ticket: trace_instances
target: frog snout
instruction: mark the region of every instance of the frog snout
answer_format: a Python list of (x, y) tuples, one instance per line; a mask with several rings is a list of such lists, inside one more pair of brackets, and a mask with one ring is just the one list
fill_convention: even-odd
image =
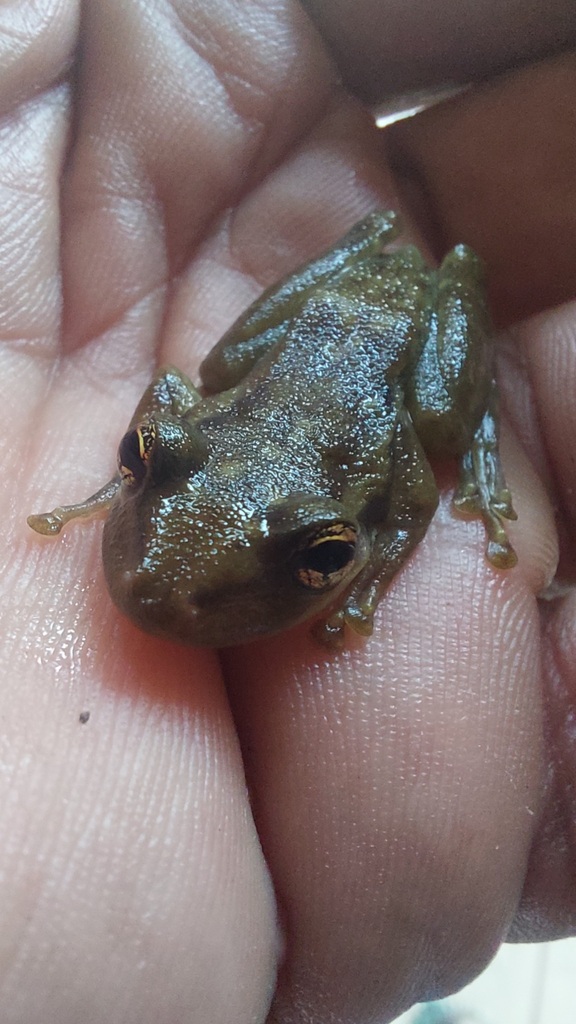
[(122, 611), (146, 629), (155, 632), (162, 629), (164, 625), (170, 621), (174, 614), (174, 608), (177, 601), (177, 592), (169, 581), (151, 577), (149, 573), (137, 568), (125, 570), (115, 578), (112, 587), (112, 596)]
[(235, 641), (245, 633), (246, 627), (242, 619), (240, 632), (232, 630), (229, 616), (222, 617), (222, 608), (218, 599), (211, 601), (209, 595), (196, 591), (194, 587), (179, 586), (160, 577), (156, 578), (140, 568), (126, 570), (114, 578), (111, 590), (112, 597), (120, 610), (142, 629), (147, 632), (186, 642), (212, 646), (222, 646)]

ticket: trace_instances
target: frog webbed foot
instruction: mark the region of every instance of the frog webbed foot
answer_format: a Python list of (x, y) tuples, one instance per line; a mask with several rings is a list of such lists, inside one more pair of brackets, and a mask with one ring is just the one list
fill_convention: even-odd
[(503, 522), (517, 520), (517, 515), (513, 507), (511, 494), (506, 484), (500, 460), (496, 419), (492, 410), (488, 408), (474, 436), (471, 447), (462, 458), (460, 482), (453, 498), (454, 508), (461, 514), (482, 518), (488, 537), (486, 556), (492, 565), (501, 569), (509, 569), (517, 563), (517, 556), (508, 538)]

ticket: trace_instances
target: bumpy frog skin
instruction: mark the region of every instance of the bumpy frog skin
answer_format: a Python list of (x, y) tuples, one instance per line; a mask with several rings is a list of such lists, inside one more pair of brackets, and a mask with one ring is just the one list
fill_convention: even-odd
[(316, 634), (330, 644), (341, 643), (345, 624), (366, 637), (372, 632), (374, 610), (386, 586), (424, 535), (437, 506), (438, 492), (427, 456), (457, 457), (461, 465), (461, 481), (453, 501), (458, 510), (483, 518), (488, 536), (487, 557), (497, 568), (509, 568), (516, 560), (501, 521), (516, 518), (500, 467), (490, 331), (479, 260), (467, 246), (456, 246), (437, 270), (428, 269), (416, 247), (383, 251), (399, 231), (395, 214), (373, 213), (355, 226), (335, 247), (266, 292), (229, 330), (201, 365), (202, 382), (212, 394), (203, 398), (184, 375), (172, 368), (161, 371), (145, 392), (119, 448), (119, 475), (87, 501), (28, 519), (37, 532), (56, 535), (68, 520), (109, 508), (103, 536), (103, 561), (108, 588), (116, 605), (145, 631), (197, 645), (224, 646), (246, 642), (314, 618)]

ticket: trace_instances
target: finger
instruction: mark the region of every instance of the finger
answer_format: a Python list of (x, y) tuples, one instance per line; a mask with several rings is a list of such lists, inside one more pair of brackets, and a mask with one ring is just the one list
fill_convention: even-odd
[(393, 127), (387, 134), (390, 155), (408, 200), (415, 200), (417, 212), (423, 209), (422, 197), (426, 197), (426, 220), (438, 251), (464, 239), (486, 259), (492, 307), (497, 320), (504, 324), (575, 297), (573, 266), (576, 258), (576, 193), (574, 187), (576, 160), (571, 97), (576, 87), (576, 58), (573, 54), (505, 76)]
[[(513, 365), (504, 389), (524, 443), (538, 458), (554, 502), (560, 530), (560, 581), (573, 581), (576, 575), (574, 555), (574, 420), (574, 344), (575, 322), (574, 282), (576, 198), (573, 185), (576, 162), (571, 130), (572, 114), (567, 98), (573, 89), (576, 67), (573, 54), (511, 76), (394, 129), (391, 135), (395, 161), (431, 196), (434, 224), (442, 225), (445, 238), (464, 237), (480, 248), (488, 263), (494, 298), (502, 319), (540, 309), (559, 301), (567, 304), (532, 317), (514, 329), (513, 338), (520, 354), (514, 361), (526, 385), (519, 389)], [(574, 603), (570, 589), (563, 595), (561, 586), (556, 599), (543, 604), (541, 612), (544, 631), (543, 690), (545, 720), (547, 791), (541, 824), (533, 845), (521, 908), (512, 934), (533, 941), (551, 939), (574, 931), (573, 889), (575, 850), (573, 823), (574, 738), (572, 725), (575, 703), (574, 666)]]
[(391, 95), (467, 83), (560, 51), (572, 45), (576, 37), (576, 16), (570, 0), (554, 0), (544, 8), (533, 8), (527, 18), (525, 4), (518, 0), (508, 0), (503, 4), (495, 0), (465, 0), (459, 3), (456, 16), (452, 0), (443, 0), (431, 5), (422, 0), (398, 3), (393, 0), (383, 3), (379, 0), (305, 0), (304, 5), (312, 16), (335, 58), (346, 85), (366, 102), (374, 104)]
[[(97, 528), (71, 535), (49, 552), (24, 535), (23, 512), (3, 552), (3, 655), (8, 745), (1, 800), (7, 837), (1, 874), (11, 882), (3, 898), (5, 941), (19, 955), (3, 976), (1, 1003), (22, 1020), (77, 1020), (77, 1007), (87, 999), (98, 1018), (137, 1020), (175, 1019), (193, 1005), (214, 1021), (263, 1019), (269, 1001), (279, 953), (273, 895), (252, 821), (235, 734), (212, 656), (168, 651), (122, 626), (102, 593), (102, 577), (93, 545)], [(121, 377), (146, 372), (133, 365), (145, 351), (160, 306), (145, 287), (140, 294), (125, 294), (121, 314), (104, 321), (108, 330), (55, 366), (33, 347), (34, 362), (54, 384), (37, 413), (34, 433), (16, 416), (9, 451), (22, 475), (6, 489), (7, 521), (12, 522), (15, 487), (40, 490), (47, 480), (87, 479), (111, 454), (94, 453), (92, 425), (104, 416), (111, 434), (126, 414)], [(31, 218), (33, 262), (26, 282), (14, 272), (12, 298), (26, 328), (33, 312), (45, 314), (40, 292), (36, 311), (32, 299), (45, 262), (58, 282), (58, 221), (53, 212), (63, 134), (58, 116), (50, 123), (48, 105), (43, 119), (30, 120), (25, 137), (7, 136), (6, 170), (13, 173), (20, 144), (32, 163), (42, 156), (37, 178), (46, 189), (45, 222)], [(51, 318), (44, 354), (57, 353), (58, 298), (49, 293)], [(23, 406), (30, 412), (32, 393), (22, 388)], [(96, 268), (103, 241), (93, 236)], [(124, 364), (121, 355), (135, 338), (137, 342)], [(30, 445), (40, 435), (52, 444)], [(57, 920), (58, 943), (49, 941)], [(110, 957), (110, 935), (119, 943)], [(115, 395), (109, 381), (120, 380)], [(39, 706), (46, 712), (30, 721)], [(56, 114), (68, 113), (55, 102)], [(88, 709), (89, 721), (78, 719)]]
[(329, 90), (329, 63), (305, 26), (305, 17), (295, 5), (276, 5), (270, 9), (254, 1), (240, 7), (226, 0), (205, 7), (182, 2), (135, 0), (122, 5), (110, 0), (83, 5), (83, 51), (79, 67), (80, 95), (79, 124), (66, 182), (64, 268), (66, 283), (66, 330), (68, 346), (74, 347), (108, 327), (145, 296), (165, 287), (167, 280), (181, 270), (215, 217), (281, 157), (295, 136), (313, 121)]
[(574, 880), (576, 869), (576, 836), (574, 830), (574, 781), (576, 766), (576, 748), (573, 724), (576, 707), (576, 607), (573, 584), (576, 577), (574, 542), (576, 527), (573, 496), (576, 484), (574, 430), (575, 420), (574, 383), (576, 368), (574, 357), (574, 338), (576, 330), (576, 307), (573, 303), (541, 315), (519, 326), (515, 333), (525, 352), (545, 445), (549, 457), (552, 483), (557, 496), (556, 510), (560, 525), (561, 553), (558, 585), (553, 586), (541, 608), (543, 631), (543, 689), (546, 748), (545, 759), (547, 780), (546, 803), (541, 823), (531, 854), (522, 902), (513, 934), (522, 941), (544, 941), (575, 933), (576, 925), (576, 904), (574, 898)]
[(574, 721), (576, 704), (576, 602), (573, 588), (541, 609), (544, 626), (542, 657), (544, 673), (543, 698), (546, 747), (544, 760), (546, 773), (546, 798), (540, 823), (531, 851), (521, 903), (511, 933), (511, 938), (520, 941), (547, 941), (576, 934), (576, 892), (574, 884), (576, 873), (576, 852), (574, 779), (576, 771), (576, 745), (574, 739)]
[[(68, 1024), (78, 1021), (78, 1007), (89, 1004), (92, 1019), (150, 1022), (179, 1020), (192, 1007), (202, 1007), (201, 1016), (218, 1022), (263, 1020), (269, 1000), (279, 954), (273, 895), (247, 804), (243, 772), (225, 696), (213, 662), (143, 637), (135, 644), (131, 629), (115, 623), (105, 603), (93, 610), (93, 589), (82, 586), (83, 600), (53, 584), (40, 626), (31, 632), (35, 620), (18, 588), (15, 595), (23, 625), (3, 634), (4, 669), (2, 706), (4, 747), (0, 797), (4, 839), (1, 856), (3, 941), (9, 953), (0, 972), (0, 997), (12, 1020), (34, 1023), (49, 1019)], [(70, 604), (77, 618), (70, 627)]]
[[(576, 148), (571, 130), (572, 111), (567, 99), (576, 84), (576, 58), (569, 56), (505, 78), (393, 129), (388, 135), (394, 162), (411, 192), (415, 187), (430, 199), (430, 221), (436, 227), (436, 245), (443, 247), (463, 238), (477, 248), (486, 261), (493, 306), (502, 321), (575, 298), (576, 292), (573, 269), (576, 258)], [(517, 426), (533, 452), (539, 448), (539, 462), (557, 502), (565, 539), (561, 556), (567, 565), (572, 562), (574, 468), (573, 447), (575, 403), (571, 382), (574, 374), (573, 358), (574, 308), (570, 304), (558, 310), (533, 319), (514, 330), (513, 345), (520, 349), (522, 365), (507, 365), (514, 382), (508, 389), (504, 374), (503, 389), (512, 406), (517, 406)], [(524, 400), (518, 398), (518, 375), (525, 377)], [(538, 423), (540, 438), (532, 440), (530, 423)]]
[(299, 634), (269, 641), (256, 651), (249, 647), (226, 668), (253, 795), (256, 819), (284, 915), (288, 950), (271, 1021), (284, 1022), (306, 1019), (351, 1022), (390, 1019), (413, 1002), (448, 994), (481, 970), (506, 935), (518, 904), (541, 805), (541, 752), (537, 609), (530, 589), (515, 571), (501, 579), (485, 566), (465, 524), (455, 522), (446, 503), (443, 514), (381, 604), (373, 637), (368, 643), (351, 643), (343, 655), (327, 657)]
[(37, 5), (28, 3), (4, 4), (0, 13), (0, 67), (2, 71), (2, 94), (0, 100), (0, 109), (3, 115), (13, 111), (24, 97), (38, 96), (64, 76), (69, 67), (77, 36), (78, 26), (78, 6), (65, 0), (45, 0)]
[[(480, 248), (488, 263), (494, 299), (503, 319), (560, 302), (567, 304), (539, 313), (513, 330), (513, 341), (521, 354), (514, 360), (526, 385), (518, 389), (518, 373), (501, 380), (509, 409), (513, 409), (522, 440), (536, 457), (557, 511), (561, 542), (560, 581), (575, 580), (574, 448), (575, 410), (574, 336), (575, 332), (574, 280), (576, 209), (574, 182), (576, 155), (571, 131), (572, 111), (567, 98), (573, 90), (576, 69), (573, 53), (471, 93), (390, 132), (395, 162), (429, 195), (435, 224), (442, 225), (443, 239), (464, 238)], [(574, 705), (573, 642), (574, 603), (569, 593), (542, 606), (544, 634), (543, 687), (548, 783), (545, 810), (531, 856), (521, 913), (514, 930), (517, 937), (543, 940), (558, 937), (574, 929), (573, 885), (575, 852), (572, 803), (574, 752), (572, 721)]]

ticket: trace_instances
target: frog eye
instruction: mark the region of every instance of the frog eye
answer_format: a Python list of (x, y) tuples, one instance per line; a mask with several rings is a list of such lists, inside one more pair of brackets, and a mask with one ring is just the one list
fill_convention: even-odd
[(346, 576), (348, 568), (354, 559), (357, 545), (357, 532), (351, 525), (341, 522), (337, 522), (324, 527), (318, 532), (308, 536), (306, 546), (299, 549), (294, 558), (294, 575), (298, 582), (308, 589), (317, 590), (324, 590), (335, 586)]
[(152, 422), (142, 424), (136, 428), (127, 432), (120, 443), (118, 454), (118, 468), (123, 482), (130, 486), (134, 486), (142, 482), (146, 474), (146, 466), (156, 439), (156, 425)]

